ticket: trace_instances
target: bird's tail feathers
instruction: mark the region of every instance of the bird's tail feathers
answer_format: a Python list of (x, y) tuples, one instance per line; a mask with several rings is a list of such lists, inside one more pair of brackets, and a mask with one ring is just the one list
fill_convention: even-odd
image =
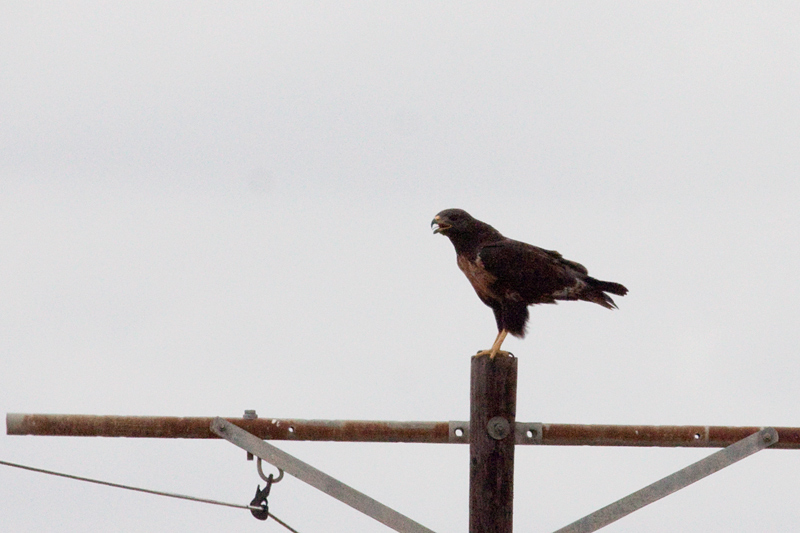
[(621, 296), (627, 295), (628, 289), (622, 285), (618, 283), (603, 281), (587, 276), (585, 280), (593, 290), (585, 296), (587, 300), (600, 305), (608, 309), (616, 309), (617, 307), (612, 298), (605, 294), (607, 292)]
[(608, 292), (616, 295), (623, 296), (627, 294), (628, 290), (626, 287), (621, 284), (613, 282), (602, 281), (591, 277), (587, 277), (586, 280), (592, 287), (604, 292)]

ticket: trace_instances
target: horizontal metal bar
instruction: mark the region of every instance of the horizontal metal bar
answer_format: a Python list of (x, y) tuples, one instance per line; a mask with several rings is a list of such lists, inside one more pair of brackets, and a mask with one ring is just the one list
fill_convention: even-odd
[(280, 469), (397, 531), (407, 533), (434, 533), (431, 530), (321, 471), (285, 452), (263, 441), (258, 437), (221, 418), (215, 418), (210, 425), (210, 430), (221, 437), (268, 462)]
[(554, 533), (591, 533), (626, 516), (639, 509), (686, 487), (691, 484), (780, 441), (778, 434), (773, 428), (768, 428), (751, 435), (640, 490), (633, 493), (559, 530)]
[[(542, 424), (542, 444), (553, 445), (623, 446), (696, 447), (720, 448), (728, 446), (761, 430), (764, 426), (664, 426), (623, 425)], [(800, 427), (773, 427), (779, 432), (781, 441), (773, 448), (800, 448)]]
[[(687, 447), (718, 448), (725, 447), (764, 428), (761, 427), (605, 425), (549, 424), (517, 422), (515, 430), (517, 445)], [(293, 440), (359, 442), (451, 443), (469, 443), (469, 423), (465, 421), (437, 422), (417, 422), (279, 419), (262, 417), (257, 419), (233, 418), (226, 419), (262, 439), (271, 440)], [(219, 438), (209, 430), (212, 417), (163, 417), (30, 414), (8, 413), (6, 419), (7, 435), (86, 436), (152, 438)], [(771, 448), (800, 449), (800, 427), (775, 427), (780, 436), (780, 442)]]
[[(209, 429), (213, 417), (162, 417), (29, 414), (7, 413), (7, 435), (88, 436), (150, 438), (186, 438), (197, 439), (220, 438)], [(449, 439), (449, 422), (404, 422), (307, 420), (260, 418), (226, 418), (231, 422), (262, 439), (273, 440), (299, 440), (365, 442), (419, 442), (448, 443)]]

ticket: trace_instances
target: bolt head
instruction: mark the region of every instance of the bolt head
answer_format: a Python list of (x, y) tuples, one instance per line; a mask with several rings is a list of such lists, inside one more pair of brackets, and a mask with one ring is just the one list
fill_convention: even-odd
[(511, 431), (510, 423), (503, 417), (497, 416), (490, 419), (487, 424), (487, 432), (489, 436), (496, 440), (501, 440), (507, 437)]

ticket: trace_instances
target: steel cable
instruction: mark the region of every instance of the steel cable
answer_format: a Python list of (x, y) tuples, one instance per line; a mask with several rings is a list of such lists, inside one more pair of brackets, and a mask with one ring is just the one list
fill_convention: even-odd
[[(247, 510), (261, 510), (261, 507), (239, 504), (225, 502), (209, 499), (137, 487), (79, 476), (19, 464), (0, 460), (0, 465), (3, 465), (26, 470), (75, 480), (150, 494), (210, 504), (244, 509)], [(298, 533), (297, 531), (270, 512), (268, 515), (285, 528), (294, 533)]]

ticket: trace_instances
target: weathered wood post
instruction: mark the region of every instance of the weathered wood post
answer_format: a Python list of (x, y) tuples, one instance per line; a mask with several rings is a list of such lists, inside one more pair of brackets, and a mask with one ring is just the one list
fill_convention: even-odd
[(517, 371), (517, 359), (512, 356), (498, 356), (493, 360), (485, 356), (472, 356), (471, 367), (470, 465), (470, 512), (469, 533), (511, 533), (513, 525), (513, 490)]

